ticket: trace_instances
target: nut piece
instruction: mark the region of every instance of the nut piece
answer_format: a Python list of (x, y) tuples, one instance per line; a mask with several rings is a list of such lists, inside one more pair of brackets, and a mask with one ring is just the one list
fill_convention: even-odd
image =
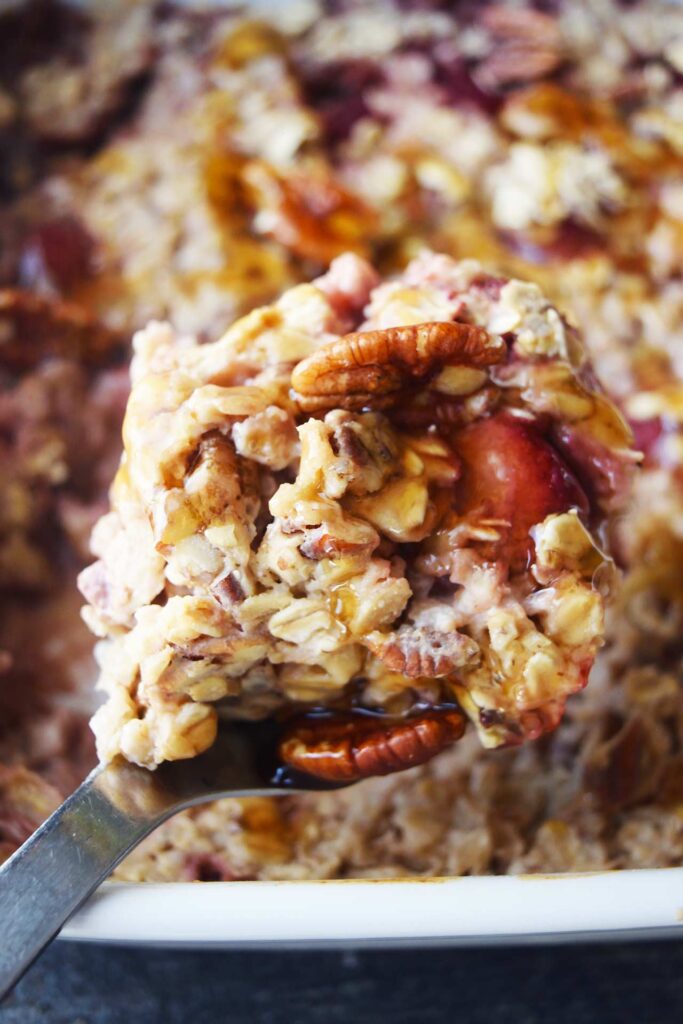
[(595, 794), (603, 806), (610, 810), (619, 810), (636, 804), (657, 790), (664, 766), (668, 740), (654, 724), (636, 712), (632, 717), (622, 723), (613, 722), (608, 724), (619, 726), (614, 733), (596, 744), (590, 752), (584, 767), (584, 782), (587, 789)]
[(534, 10), (516, 9), (496, 5), (487, 8), (482, 14), (482, 22), (493, 38), (493, 47), (491, 52), (479, 66), (475, 75), (478, 86), (486, 90), (494, 90), (515, 83), (529, 82), (546, 76), (553, 72), (564, 60), (563, 40), (557, 20), (549, 14)]
[(362, 253), (367, 250), (365, 240), (377, 215), (359, 199), (331, 178), (292, 171), (286, 178), (263, 161), (254, 160), (247, 163), (242, 173), (242, 178), (248, 197), (258, 211), (257, 226), (299, 257), (326, 265), (341, 254), (352, 251)]
[(478, 645), (469, 637), (454, 630), (449, 632), (412, 624), (403, 624), (398, 630), (388, 633), (375, 631), (366, 636), (365, 643), (369, 650), (391, 670), (413, 678), (425, 677), (438, 678), (448, 675), (457, 668), (474, 661), (478, 653)]
[(466, 722), (464, 715), (457, 709), (444, 710), (434, 709), (390, 725), (380, 719), (350, 714), (325, 717), (299, 719), (288, 729), (279, 745), (279, 755), (287, 765), (319, 778), (337, 782), (349, 782), (372, 776), (385, 775), (425, 763), (442, 750), (462, 737)]
[(43, 297), (20, 289), (9, 288), (0, 290), (0, 350), (4, 367), (16, 372), (32, 369), (45, 358), (53, 356), (70, 357), (87, 365), (101, 365), (110, 359), (124, 343), (124, 337), (100, 323), (91, 313), (76, 304)]
[(439, 373), (445, 366), (454, 365), (482, 367), (500, 363), (505, 358), (506, 348), (502, 339), (493, 337), (483, 328), (459, 322), (429, 322), (348, 334), (316, 351), (297, 365), (292, 374), (294, 396), (304, 411), (312, 412), (337, 408), (359, 410), (371, 404), (373, 408), (386, 408), (395, 403), (406, 386), (412, 382), (419, 383)]

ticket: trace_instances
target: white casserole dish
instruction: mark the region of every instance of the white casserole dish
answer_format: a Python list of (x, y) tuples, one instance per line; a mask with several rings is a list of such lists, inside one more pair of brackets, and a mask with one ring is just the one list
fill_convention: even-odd
[(451, 943), (470, 945), (497, 942), (515, 944), (529, 941), (610, 940), (630, 935), (640, 937), (683, 937), (683, 867), (666, 869), (577, 874), (386, 880), (132, 884), (106, 883), (64, 928), (60, 937), (71, 940), (157, 946), (225, 946), (305, 944), (406, 944)]
[(452, 943), (466, 945), (535, 941), (604, 940), (620, 938), (683, 937), (683, 868), (577, 874), (386, 880), (131, 884), (107, 883), (67, 925), (60, 936), (71, 940), (146, 945), (205, 946), (365, 944), (401, 944)]

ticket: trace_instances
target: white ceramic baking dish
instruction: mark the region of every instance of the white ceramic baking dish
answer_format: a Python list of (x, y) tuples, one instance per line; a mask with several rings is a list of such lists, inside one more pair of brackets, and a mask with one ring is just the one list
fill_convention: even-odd
[(62, 936), (71, 940), (185, 946), (372, 944), (481, 943), (612, 939), (630, 934), (640, 937), (683, 936), (683, 868), (577, 874), (389, 880), (133, 884), (107, 883), (63, 930)]
[(683, 936), (683, 868), (557, 875), (309, 882), (262, 882), (133, 884), (106, 883), (60, 933), (63, 938), (81, 941), (180, 946), (233, 945), (423, 943), (434, 942), (469, 944), (580, 939), (610, 939), (635, 934), (639, 937)]

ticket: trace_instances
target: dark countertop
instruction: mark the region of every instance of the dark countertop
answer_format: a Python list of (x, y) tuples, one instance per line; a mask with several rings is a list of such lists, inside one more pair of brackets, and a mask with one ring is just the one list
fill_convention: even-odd
[(305, 952), (301, 951), (197, 952), (146, 950), (58, 943), (46, 952), (0, 1009), (0, 1024), (269, 1024), (434, 1024), (453, 1021), (459, 1024), (613, 1024), (665, 1024), (683, 1019), (683, 941), (479, 949), (419, 949)]

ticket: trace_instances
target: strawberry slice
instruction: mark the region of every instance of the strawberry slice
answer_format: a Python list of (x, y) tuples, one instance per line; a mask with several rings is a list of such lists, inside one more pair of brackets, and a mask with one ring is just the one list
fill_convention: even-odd
[(459, 431), (451, 441), (462, 462), (462, 476), (457, 485), (458, 501), (457, 514), (474, 519), (502, 520), (503, 525), (498, 525), (501, 540), (489, 546), (489, 558), (508, 562), (513, 572), (527, 568), (533, 559), (533, 542), (529, 534), (531, 527), (540, 522), (548, 515), (575, 508), (584, 513), (589, 511), (588, 499), (577, 480), (534, 422), (516, 417), (508, 412), (500, 412), (489, 418), (480, 420)]

